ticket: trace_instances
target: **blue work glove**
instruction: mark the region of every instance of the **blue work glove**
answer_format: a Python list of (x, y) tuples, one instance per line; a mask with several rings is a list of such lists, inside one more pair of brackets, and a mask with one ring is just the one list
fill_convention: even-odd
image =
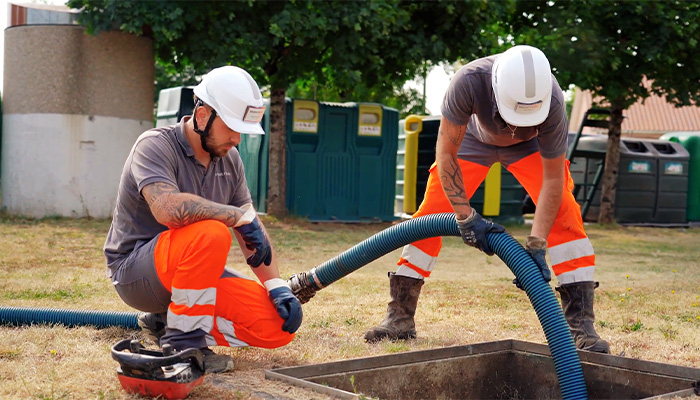
[(280, 317), (285, 320), (281, 330), (291, 333), (295, 333), (302, 323), (303, 315), (301, 304), (297, 298), (292, 292), (285, 281), (279, 278), (267, 280), (264, 285), (268, 290), (270, 298), (275, 306)]
[[(546, 282), (551, 282), (551, 273), (545, 258), (547, 245), (546, 239), (541, 238), (534, 236), (527, 236), (525, 249), (530, 255), (537, 266), (540, 270), (543, 277)], [(513, 282), (519, 289), (524, 290), (523, 286), (516, 277)]]
[(472, 212), (470, 216), (463, 220), (457, 219), (458, 227), (462, 238), (465, 244), (475, 247), (490, 256), (494, 254), (489, 245), (486, 239), (486, 234), (490, 232), (497, 233), (504, 232), (505, 230), (502, 226), (491, 221), (485, 220), (472, 208)]
[(263, 263), (266, 265), (270, 265), (272, 256), (272, 252), (270, 244), (266, 235), (257, 218), (248, 223), (235, 228), (242, 237), (246, 246), (250, 250), (256, 251), (248, 257), (246, 261), (253, 268), (259, 267)]

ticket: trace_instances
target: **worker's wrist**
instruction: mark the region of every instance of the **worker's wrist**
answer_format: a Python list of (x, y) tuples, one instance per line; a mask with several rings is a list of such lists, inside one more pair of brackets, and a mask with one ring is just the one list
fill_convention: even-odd
[(269, 292), (277, 288), (284, 287), (290, 288), (289, 287), (288, 282), (280, 278), (273, 278), (264, 282), (263, 284), (267, 290)]
[(528, 235), (526, 239), (526, 248), (531, 249), (545, 249), (546, 251), (547, 245), (547, 240), (543, 238), (531, 235)]
[(477, 214), (475, 209), (471, 207), (471, 211), (468, 215), (460, 214), (456, 214), (456, 218), (457, 222), (463, 224), (468, 222), (472, 220), (475, 216)]
[(239, 209), (243, 210), (243, 214), (238, 220), (234, 226), (235, 228), (251, 223), (255, 218), (257, 214), (256, 210), (251, 203), (242, 205)]

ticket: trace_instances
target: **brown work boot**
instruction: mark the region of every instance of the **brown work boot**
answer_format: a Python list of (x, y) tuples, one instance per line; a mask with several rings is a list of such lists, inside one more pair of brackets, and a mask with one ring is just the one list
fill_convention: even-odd
[(371, 342), (375, 342), (387, 337), (392, 340), (416, 338), (414, 317), (418, 299), (424, 280), (389, 273), (390, 285), (390, 292), (391, 300), (388, 305), (388, 309), (384, 320), (377, 326), (366, 332), (365, 336), (365, 340)]
[(598, 282), (588, 281), (560, 285), (555, 288), (560, 294), (564, 314), (570, 328), (576, 347), (583, 350), (602, 353), (610, 353), (610, 348), (608, 342), (600, 338), (596, 332), (594, 326), (594, 322), (595, 318), (593, 309), (594, 295), (594, 289), (598, 286)]

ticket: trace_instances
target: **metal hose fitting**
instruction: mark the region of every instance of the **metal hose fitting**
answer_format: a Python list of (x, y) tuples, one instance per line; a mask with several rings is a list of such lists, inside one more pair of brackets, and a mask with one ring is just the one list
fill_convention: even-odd
[(301, 272), (298, 274), (292, 274), (287, 282), (294, 295), (299, 299), (300, 303), (304, 304), (305, 303), (315, 296), (316, 292), (324, 287), (316, 274), (316, 266), (307, 272)]

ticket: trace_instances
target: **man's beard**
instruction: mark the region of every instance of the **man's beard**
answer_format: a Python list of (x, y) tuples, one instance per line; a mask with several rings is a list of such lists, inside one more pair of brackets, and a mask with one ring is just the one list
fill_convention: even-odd
[(215, 153), (207, 143), (211, 139), (209, 135), (203, 136), (205, 135), (200, 135), (201, 143), (203, 150), (207, 151), (209, 153), (211, 158), (223, 157), (229, 152), (227, 151), (222, 154), (219, 154)]

